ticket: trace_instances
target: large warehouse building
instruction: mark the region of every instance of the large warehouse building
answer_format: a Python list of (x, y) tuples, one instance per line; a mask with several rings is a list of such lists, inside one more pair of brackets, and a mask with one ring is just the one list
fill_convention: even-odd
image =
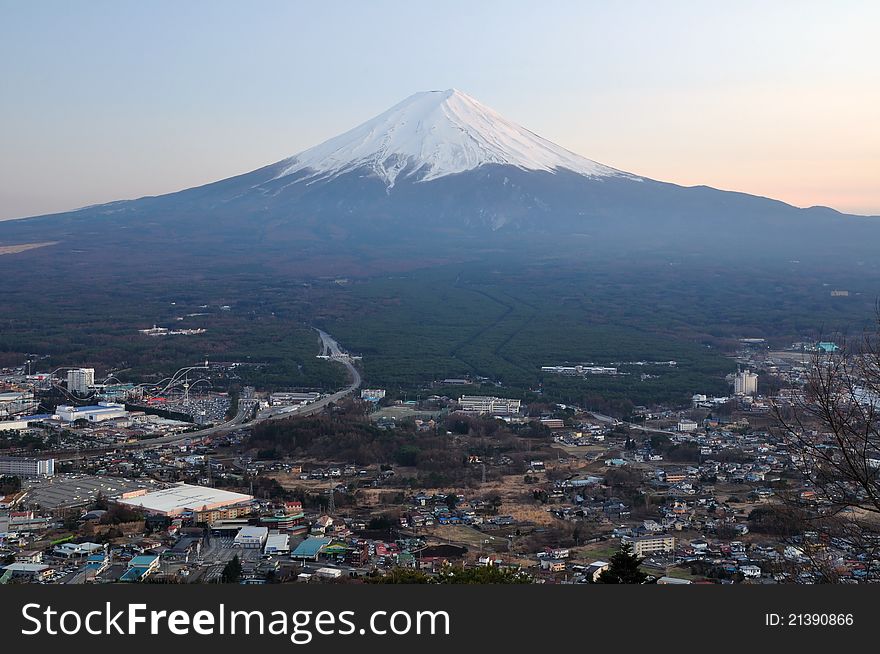
[(126, 418), (129, 414), (124, 405), (107, 402), (101, 402), (97, 405), (93, 405), (81, 407), (76, 407), (68, 405), (59, 405), (56, 409), (57, 414), (62, 421), (71, 423), (81, 419), (90, 422), (101, 422), (107, 420)]
[(152, 491), (142, 490), (124, 494), (115, 500), (121, 504), (135, 508), (139, 508), (149, 514), (173, 517), (191, 514), (197, 522), (212, 522), (217, 520), (230, 519), (249, 513), (252, 509), (253, 496), (224, 490), (181, 483), (164, 489)]

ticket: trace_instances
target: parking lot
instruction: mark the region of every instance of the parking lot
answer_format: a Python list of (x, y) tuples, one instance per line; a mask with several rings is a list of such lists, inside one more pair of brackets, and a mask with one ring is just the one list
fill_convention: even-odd
[(249, 561), (256, 562), (261, 559), (261, 550), (256, 548), (239, 548), (233, 546), (233, 537), (209, 536), (205, 541), (202, 547), (201, 558), (205, 564), (225, 563), (231, 560), (237, 555), (242, 562)]
[(59, 474), (54, 477), (31, 479), (25, 485), (27, 492), (25, 503), (30, 506), (37, 505), (41, 508), (51, 510), (60, 508), (86, 505), (91, 502), (100, 494), (110, 497), (138, 489), (153, 487), (149, 481), (102, 476), (72, 475)]

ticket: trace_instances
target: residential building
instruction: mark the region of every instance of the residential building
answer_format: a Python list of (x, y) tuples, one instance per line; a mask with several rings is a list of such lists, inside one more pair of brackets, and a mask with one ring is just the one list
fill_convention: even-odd
[(737, 373), (734, 379), (734, 391), (735, 395), (756, 395), (757, 391), (758, 375), (747, 369)]
[(95, 383), (94, 378), (95, 372), (93, 368), (79, 368), (69, 370), (67, 376), (67, 387), (69, 392), (84, 395), (89, 393), (90, 389)]
[(39, 477), (43, 476), (47, 477), (55, 475), (55, 458), (5, 457), (0, 457), (0, 475), (12, 475), (20, 477)]
[(634, 554), (641, 557), (650, 556), (654, 554), (672, 552), (675, 550), (675, 539), (673, 536), (661, 535), (649, 535), (641, 537), (633, 538), (628, 537), (624, 537), (624, 542), (628, 542), (632, 545)]
[(762, 573), (761, 567), (754, 565), (742, 565), (739, 569), (743, 576), (747, 578), (759, 578)]

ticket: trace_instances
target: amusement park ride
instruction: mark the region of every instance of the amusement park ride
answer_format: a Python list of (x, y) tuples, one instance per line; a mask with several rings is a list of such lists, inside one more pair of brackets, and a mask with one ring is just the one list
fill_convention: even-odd
[[(131, 385), (127, 388), (120, 391), (127, 399), (144, 401), (148, 402), (159, 401), (172, 396), (186, 406), (190, 403), (190, 392), (200, 384), (211, 387), (211, 381), (206, 377), (200, 377), (194, 380), (190, 380), (190, 372), (210, 369), (209, 363), (206, 359), (203, 364), (182, 367), (169, 377), (164, 378), (158, 381)], [(126, 386), (121, 380), (113, 375), (109, 375), (87, 395), (75, 395), (62, 385), (62, 380), (56, 377), (58, 372), (71, 369), (70, 367), (60, 367), (51, 372), (49, 376), (53, 388), (69, 399), (76, 401), (80, 401), (92, 399), (102, 394), (101, 392), (114, 382), (120, 386)]]

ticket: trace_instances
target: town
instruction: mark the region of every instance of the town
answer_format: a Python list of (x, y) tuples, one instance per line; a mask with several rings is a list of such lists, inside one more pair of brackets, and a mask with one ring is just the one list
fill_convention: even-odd
[[(835, 343), (796, 343), (786, 351), (770, 351), (761, 339), (743, 339), (735, 357), (741, 368), (729, 378), (730, 395), (721, 397), (695, 392), (689, 406), (636, 406), (628, 416), (609, 416), (586, 407), (529, 401), (479, 392), (494, 387), (489, 380), (445, 380), (472, 388), (469, 395), (428, 394), (417, 399), (397, 398), (383, 388), (362, 388), (357, 362), (323, 331), (319, 355), (348, 367), (353, 384), (342, 391), (245, 387), (217, 392), (210, 381), (223, 368), (209, 362), (180, 370), (159, 384), (136, 384), (97, 378), (92, 368), (71, 368), (35, 374), (28, 365), (0, 372), (0, 583), (184, 583), (377, 582), (407, 570), (429, 581), (452, 569), (503, 571), (535, 583), (599, 583), (621, 551), (638, 559), (645, 579), (661, 584), (722, 583), (813, 583), (821, 580), (811, 563), (820, 557), (843, 583), (877, 579), (877, 564), (841, 541), (783, 523), (776, 510), (781, 492), (807, 500), (816, 495), (812, 480), (798, 471), (802, 455), (779, 435), (778, 415), (801, 401), (811, 358), (834, 355)], [(545, 366), (545, 374), (574, 375), (618, 374), (618, 368), (646, 362)]]

